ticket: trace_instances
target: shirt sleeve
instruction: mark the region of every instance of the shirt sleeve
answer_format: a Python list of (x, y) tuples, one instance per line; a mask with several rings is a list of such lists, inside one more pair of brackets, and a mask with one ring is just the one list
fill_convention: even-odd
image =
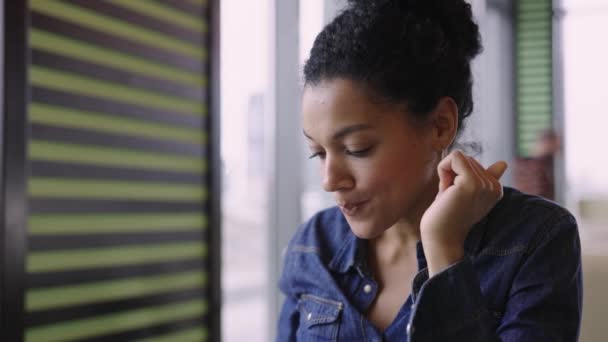
[(580, 242), (576, 222), (570, 214), (557, 220), (555, 224), (545, 230), (536, 248), (528, 252), (514, 278), (504, 312), (498, 325), (485, 306), (476, 272), (469, 256), (429, 279), (427, 269), (423, 270), (414, 278), (413, 291), (414, 306), (408, 328), (409, 342), (420, 342), (444, 340), (457, 341), (501, 341), (505, 342), (564, 341), (577, 341), (582, 311), (582, 284)]
[(297, 301), (293, 298), (288, 296), (283, 303), (279, 318), (278, 325), (277, 342), (287, 342), (296, 341), (296, 331), (298, 327), (299, 319), (299, 312), (297, 309)]
[[(293, 247), (295, 237), (291, 239), (283, 254), (283, 265), (278, 285), (281, 292), (285, 297), (281, 310), (279, 314), (276, 341), (279, 342), (288, 342), (297, 341), (296, 333), (299, 326), (300, 318), (300, 314), (297, 306), (298, 300), (298, 294), (294, 293), (293, 278), (293, 270), (297, 269), (294, 263), (294, 260), (289, 252)], [(297, 230), (299, 231), (302, 229), (302, 225)]]

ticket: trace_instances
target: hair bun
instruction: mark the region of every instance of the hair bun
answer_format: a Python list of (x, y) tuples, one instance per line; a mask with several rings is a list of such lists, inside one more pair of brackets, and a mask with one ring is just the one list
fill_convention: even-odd
[(461, 56), (469, 60), (475, 57), (481, 50), (481, 45), (478, 28), (473, 19), (471, 5), (463, 0), (348, 0), (351, 9), (363, 16), (370, 17), (386, 17), (388, 13), (394, 13), (396, 10), (404, 16), (412, 16), (418, 19), (418, 22), (422, 25), (430, 22), (439, 25), (444, 37), (446, 38), (446, 44)]

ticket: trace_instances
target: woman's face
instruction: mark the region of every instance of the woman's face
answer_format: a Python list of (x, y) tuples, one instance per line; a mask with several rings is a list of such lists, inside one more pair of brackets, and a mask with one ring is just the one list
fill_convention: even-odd
[(312, 154), (318, 157), (325, 190), (333, 193), (354, 234), (361, 238), (375, 238), (399, 221), (417, 222), (437, 191), (436, 167), (439, 160), (437, 150), (433, 148), (433, 130), (408, 118), (402, 106), (373, 103), (355, 82), (343, 79), (334, 79), (312, 86), (307, 86), (304, 91), (302, 101), (303, 129)]

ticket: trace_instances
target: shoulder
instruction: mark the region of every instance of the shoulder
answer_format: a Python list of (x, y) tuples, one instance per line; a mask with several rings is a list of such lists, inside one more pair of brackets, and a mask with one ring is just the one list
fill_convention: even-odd
[(548, 221), (570, 220), (574, 220), (573, 215), (568, 210), (557, 203), (538, 196), (530, 195), (509, 187), (505, 187), (504, 192), (504, 196), (491, 213), (494, 219), (505, 220), (509, 219), (520, 223), (531, 222), (542, 224)]
[(304, 252), (313, 253), (317, 254), (324, 260), (328, 262), (342, 245), (351, 233), (349, 225), (340, 210), (336, 207), (332, 207), (318, 212), (307, 221), (300, 226), (292, 238), (286, 250), (286, 254)]
[(299, 293), (311, 292), (314, 287), (320, 292), (326, 293), (331, 287), (332, 281), (328, 266), (339, 251), (353, 239), (353, 235), (348, 224), (337, 206), (320, 211), (298, 228), (284, 252), (283, 263), (283, 268), (279, 282), (279, 287), (287, 296), (295, 296)]
[(483, 228), (480, 247), (488, 252), (503, 254), (520, 253), (529, 253), (540, 246), (554, 239), (558, 236), (568, 235), (575, 243), (579, 243), (577, 224), (575, 218), (567, 209), (552, 201), (537, 196), (529, 195), (509, 187), (505, 187), (502, 199), (480, 224)]

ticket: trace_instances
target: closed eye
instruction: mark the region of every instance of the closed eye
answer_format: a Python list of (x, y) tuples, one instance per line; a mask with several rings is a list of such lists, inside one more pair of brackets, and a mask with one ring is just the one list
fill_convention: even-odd
[[(348, 155), (360, 158), (367, 156), (371, 151), (373, 148), (373, 146), (368, 148), (360, 150), (353, 151), (347, 150), (344, 152)], [(315, 152), (309, 156), (309, 159), (313, 159), (317, 157), (322, 160), (324, 160), (326, 156), (326, 153), (322, 151), (318, 151), (320, 152)]]
[(325, 159), (325, 152), (315, 152), (309, 156), (309, 159), (315, 159), (313, 158), (319, 157), (321, 159)]
[(347, 150), (346, 153), (349, 155), (356, 157), (364, 157), (368, 155), (370, 155), (369, 154), (373, 148), (374, 147), (370, 147), (362, 150), (352, 151)]

